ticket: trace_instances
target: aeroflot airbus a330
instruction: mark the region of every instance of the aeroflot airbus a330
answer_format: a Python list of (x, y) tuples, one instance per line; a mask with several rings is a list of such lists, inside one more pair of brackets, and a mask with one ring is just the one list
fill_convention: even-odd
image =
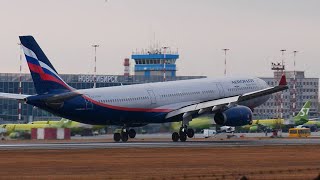
[(287, 89), (285, 76), (282, 76), (279, 85), (275, 87), (268, 87), (265, 81), (255, 77), (230, 77), (209, 79), (211, 78), (152, 83), (112, 87), (97, 88), (77, 90), (71, 87), (60, 78), (57, 72), (32, 36), (20, 36), (21, 45), (23, 49), (34, 83), (37, 95), (28, 95), (5, 93), (0, 93), (0, 97), (19, 100), (47, 111), (59, 116), (87, 124), (106, 125), (115, 125), (123, 127), (121, 133), (114, 133), (114, 140), (126, 142), (129, 138), (135, 138), (136, 132), (129, 127), (137, 127), (146, 125), (152, 123), (161, 123), (182, 121), (182, 126), (179, 132), (172, 133), (172, 141), (183, 141), (194, 136), (194, 131), (188, 128), (189, 122), (195, 117), (205, 113), (214, 113), (214, 120), (218, 125), (235, 126), (242, 126), (252, 123), (252, 113), (253, 109), (267, 101), (272, 93), (278, 92)]

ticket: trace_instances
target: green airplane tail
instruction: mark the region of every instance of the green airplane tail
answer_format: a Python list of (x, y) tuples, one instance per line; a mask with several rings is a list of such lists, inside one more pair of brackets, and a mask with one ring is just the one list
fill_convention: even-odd
[(301, 109), (299, 113), (294, 117), (294, 120), (296, 125), (300, 125), (306, 123), (308, 120), (308, 116), (311, 105), (311, 102), (309, 101), (307, 101)]

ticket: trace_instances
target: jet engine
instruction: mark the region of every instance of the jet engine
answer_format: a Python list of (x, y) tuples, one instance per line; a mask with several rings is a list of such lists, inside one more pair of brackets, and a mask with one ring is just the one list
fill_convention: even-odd
[(214, 120), (216, 123), (217, 124), (223, 126), (241, 126), (250, 124), (251, 126), (252, 122), (252, 113), (251, 109), (245, 106), (241, 106), (239, 105), (231, 108), (227, 109), (223, 111), (218, 111), (214, 116)]

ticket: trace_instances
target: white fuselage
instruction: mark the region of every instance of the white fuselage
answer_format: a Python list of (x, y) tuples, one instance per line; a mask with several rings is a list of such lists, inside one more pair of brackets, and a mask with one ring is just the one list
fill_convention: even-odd
[[(233, 78), (208, 78), (176, 81), (152, 83), (132, 85), (100, 88), (79, 90), (79, 92), (92, 99), (101, 103), (118, 107), (133, 108), (162, 109), (172, 109), (172, 110), (192, 104), (200, 102), (234, 96), (263, 89), (269, 86), (264, 81), (255, 77), (239, 77)], [(255, 107), (265, 102), (268, 98), (264, 97), (259, 100), (253, 100), (245, 105)]]

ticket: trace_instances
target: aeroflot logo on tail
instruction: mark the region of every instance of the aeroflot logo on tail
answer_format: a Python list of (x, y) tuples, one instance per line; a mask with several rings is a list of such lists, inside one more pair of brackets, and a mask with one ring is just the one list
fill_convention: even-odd
[(236, 80), (232, 81), (233, 84), (246, 83), (252, 83), (255, 81), (252, 79), (248, 79), (244, 80)]

